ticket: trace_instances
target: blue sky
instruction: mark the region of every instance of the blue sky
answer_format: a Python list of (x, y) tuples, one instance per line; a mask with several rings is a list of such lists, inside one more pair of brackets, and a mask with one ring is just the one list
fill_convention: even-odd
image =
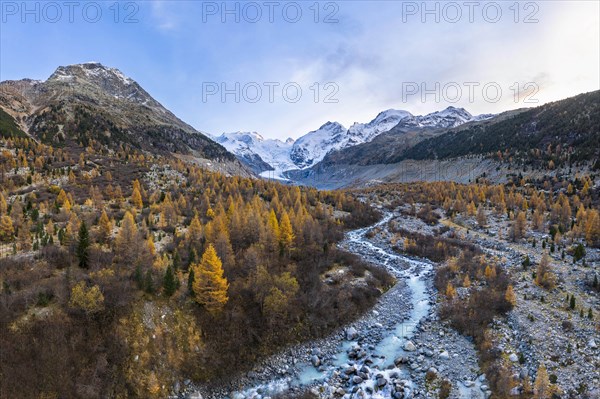
[[(532, 106), (600, 88), (600, 1), (474, 2), (470, 9), (464, 2), (339, 1), (335, 2), (298, 1), (216, 2), (187, 1), (95, 2), (31, 2), (0, 1), (0, 80), (25, 78), (45, 79), (59, 66), (95, 60), (116, 68), (140, 83), (150, 94), (185, 121), (200, 130), (215, 134), (234, 131), (256, 131), (269, 138), (297, 137), (331, 120), (347, 125), (371, 120), (378, 112), (388, 108), (405, 109), (417, 115), (453, 106), (462, 106), (474, 114), (491, 113), (527, 106)], [(223, 97), (223, 88), (230, 91)]]

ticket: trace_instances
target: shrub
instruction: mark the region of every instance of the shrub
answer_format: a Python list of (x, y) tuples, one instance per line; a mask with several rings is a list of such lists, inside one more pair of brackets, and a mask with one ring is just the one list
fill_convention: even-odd
[(442, 399), (447, 399), (450, 395), (452, 387), (452, 385), (450, 381), (446, 379), (444, 379), (441, 383), (439, 391), (439, 398)]

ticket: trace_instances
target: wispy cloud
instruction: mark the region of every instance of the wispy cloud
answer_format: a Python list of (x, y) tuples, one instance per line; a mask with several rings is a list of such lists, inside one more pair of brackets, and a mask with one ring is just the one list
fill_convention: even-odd
[[(473, 22), (468, 21), (468, 12), (463, 9), (463, 20), (458, 22), (436, 21), (430, 16), (424, 23), (420, 14), (407, 16), (403, 9), (407, 2), (373, 1), (335, 2), (336, 7), (326, 9), (331, 2), (320, 2), (317, 16), (312, 2), (296, 2), (302, 7), (302, 18), (294, 23), (284, 12), (283, 2), (271, 12), (263, 7), (261, 18), (253, 22), (247, 4), (265, 4), (261, 2), (210, 2), (218, 8), (206, 18), (206, 1), (141, 1), (137, 24), (113, 23), (111, 13), (99, 24), (22, 24), (17, 17), (3, 26), (0, 41), (2, 78), (46, 78), (57, 65), (99, 59), (123, 70), (141, 83), (155, 97), (179, 116), (199, 129), (213, 133), (251, 129), (267, 137), (299, 136), (329, 120), (336, 120), (345, 125), (371, 119), (382, 109), (401, 108), (416, 113), (428, 113), (450, 105), (466, 107), (471, 113), (487, 113), (534, 105), (513, 101), (530, 92), (527, 83), (536, 83), (538, 90), (535, 95), (539, 104), (599, 88), (600, 51), (599, 2), (581, 1), (521, 2), (517, 23), (509, 2), (495, 2), (504, 7), (501, 20), (493, 23), (483, 18), (481, 5), (475, 12)], [(203, 102), (203, 85), (207, 83), (225, 84), (228, 90), (254, 82), (264, 87), (261, 100), (255, 103), (229, 94), (223, 102), (220, 93)], [(282, 88), (288, 83), (296, 83), (302, 88), (302, 98), (296, 102), (286, 101)], [(462, 96), (453, 103), (446, 93), (435, 95), (427, 92), (448, 89), (454, 86), (462, 88)], [(523, 19), (532, 13), (524, 4), (536, 4), (535, 23), (524, 23)], [(277, 82), (274, 101), (268, 101), (267, 82)], [(495, 83), (503, 93), (497, 101), (490, 101)], [(428, 8), (438, 3), (440, 11), (448, 2), (426, 2)], [(407, 95), (407, 84), (418, 86), (414, 94)], [(222, 23), (224, 3), (233, 13), (225, 13), (226, 21)], [(325, 18), (334, 11), (334, 23), (325, 23)], [(477, 83), (471, 99), (468, 84)], [(491, 85), (487, 98), (483, 91), (486, 84)], [(325, 89), (327, 82), (337, 86)], [(325, 102), (327, 96), (338, 101)], [(421, 7), (424, 2), (410, 2)]]
[(180, 22), (180, 17), (176, 10), (177, 2), (164, 0), (152, 0), (150, 3), (150, 7), (153, 19), (157, 28), (162, 31), (171, 31), (177, 28)]

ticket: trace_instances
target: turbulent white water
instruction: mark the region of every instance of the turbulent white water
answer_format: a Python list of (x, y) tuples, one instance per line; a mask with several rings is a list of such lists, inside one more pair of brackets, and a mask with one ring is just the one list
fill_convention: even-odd
[[(349, 232), (341, 245), (345, 248), (369, 262), (382, 265), (398, 278), (405, 280), (409, 293), (398, 290), (385, 295), (399, 295), (403, 298), (409, 296), (412, 306), (408, 319), (398, 323), (391, 329), (385, 331), (383, 338), (375, 345), (369, 349), (370, 358), (374, 362), (370, 365), (370, 369), (379, 369), (379, 373), (387, 377), (393, 373), (400, 376), (406, 380), (408, 389), (412, 386), (407, 370), (394, 366), (394, 359), (404, 354), (403, 346), (412, 335), (415, 327), (423, 317), (427, 316), (430, 308), (429, 297), (424, 279), (430, 274), (432, 264), (408, 258), (394, 253), (390, 250), (382, 247), (366, 238), (367, 233), (375, 228), (385, 226), (392, 217), (389, 213), (375, 225)], [(293, 387), (308, 386), (327, 383), (337, 373), (348, 367), (348, 350), (357, 345), (358, 341), (345, 341), (339, 347), (335, 356), (333, 364), (328, 365), (324, 371), (320, 371), (311, 364), (302, 364), (298, 372), (289, 377), (283, 378), (275, 375), (272, 381), (248, 388), (230, 395), (232, 399), (261, 398), (283, 393)], [(372, 394), (371, 398), (383, 398), (387, 394), (386, 387)], [(372, 379), (363, 382), (359, 387), (373, 389), (376, 380)], [(362, 362), (358, 361), (354, 362), (357, 367), (362, 367)], [(369, 331), (365, 331), (361, 334), (369, 334)]]

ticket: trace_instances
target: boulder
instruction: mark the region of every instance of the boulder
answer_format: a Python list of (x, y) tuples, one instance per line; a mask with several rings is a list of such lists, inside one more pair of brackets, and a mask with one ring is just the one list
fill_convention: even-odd
[(321, 362), (320, 358), (316, 355), (312, 355), (311, 360), (311, 362), (314, 367), (318, 367), (321, 363)]
[(411, 352), (416, 350), (417, 349), (415, 345), (412, 341), (408, 340), (404, 345), (404, 350), (407, 351)]
[(345, 330), (346, 335), (346, 339), (350, 341), (354, 340), (358, 338), (358, 334), (357, 330), (353, 327), (350, 327)]
[(400, 356), (394, 360), (394, 364), (397, 366), (401, 364), (404, 364), (408, 362), (408, 358), (403, 356)]
[(381, 377), (377, 379), (376, 383), (379, 388), (383, 387), (387, 384), (387, 380), (383, 377)]
[(363, 382), (363, 378), (362, 378), (359, 376), (355, 376), (352, 378), (352, 382), (355, 384), (361, 384)]

